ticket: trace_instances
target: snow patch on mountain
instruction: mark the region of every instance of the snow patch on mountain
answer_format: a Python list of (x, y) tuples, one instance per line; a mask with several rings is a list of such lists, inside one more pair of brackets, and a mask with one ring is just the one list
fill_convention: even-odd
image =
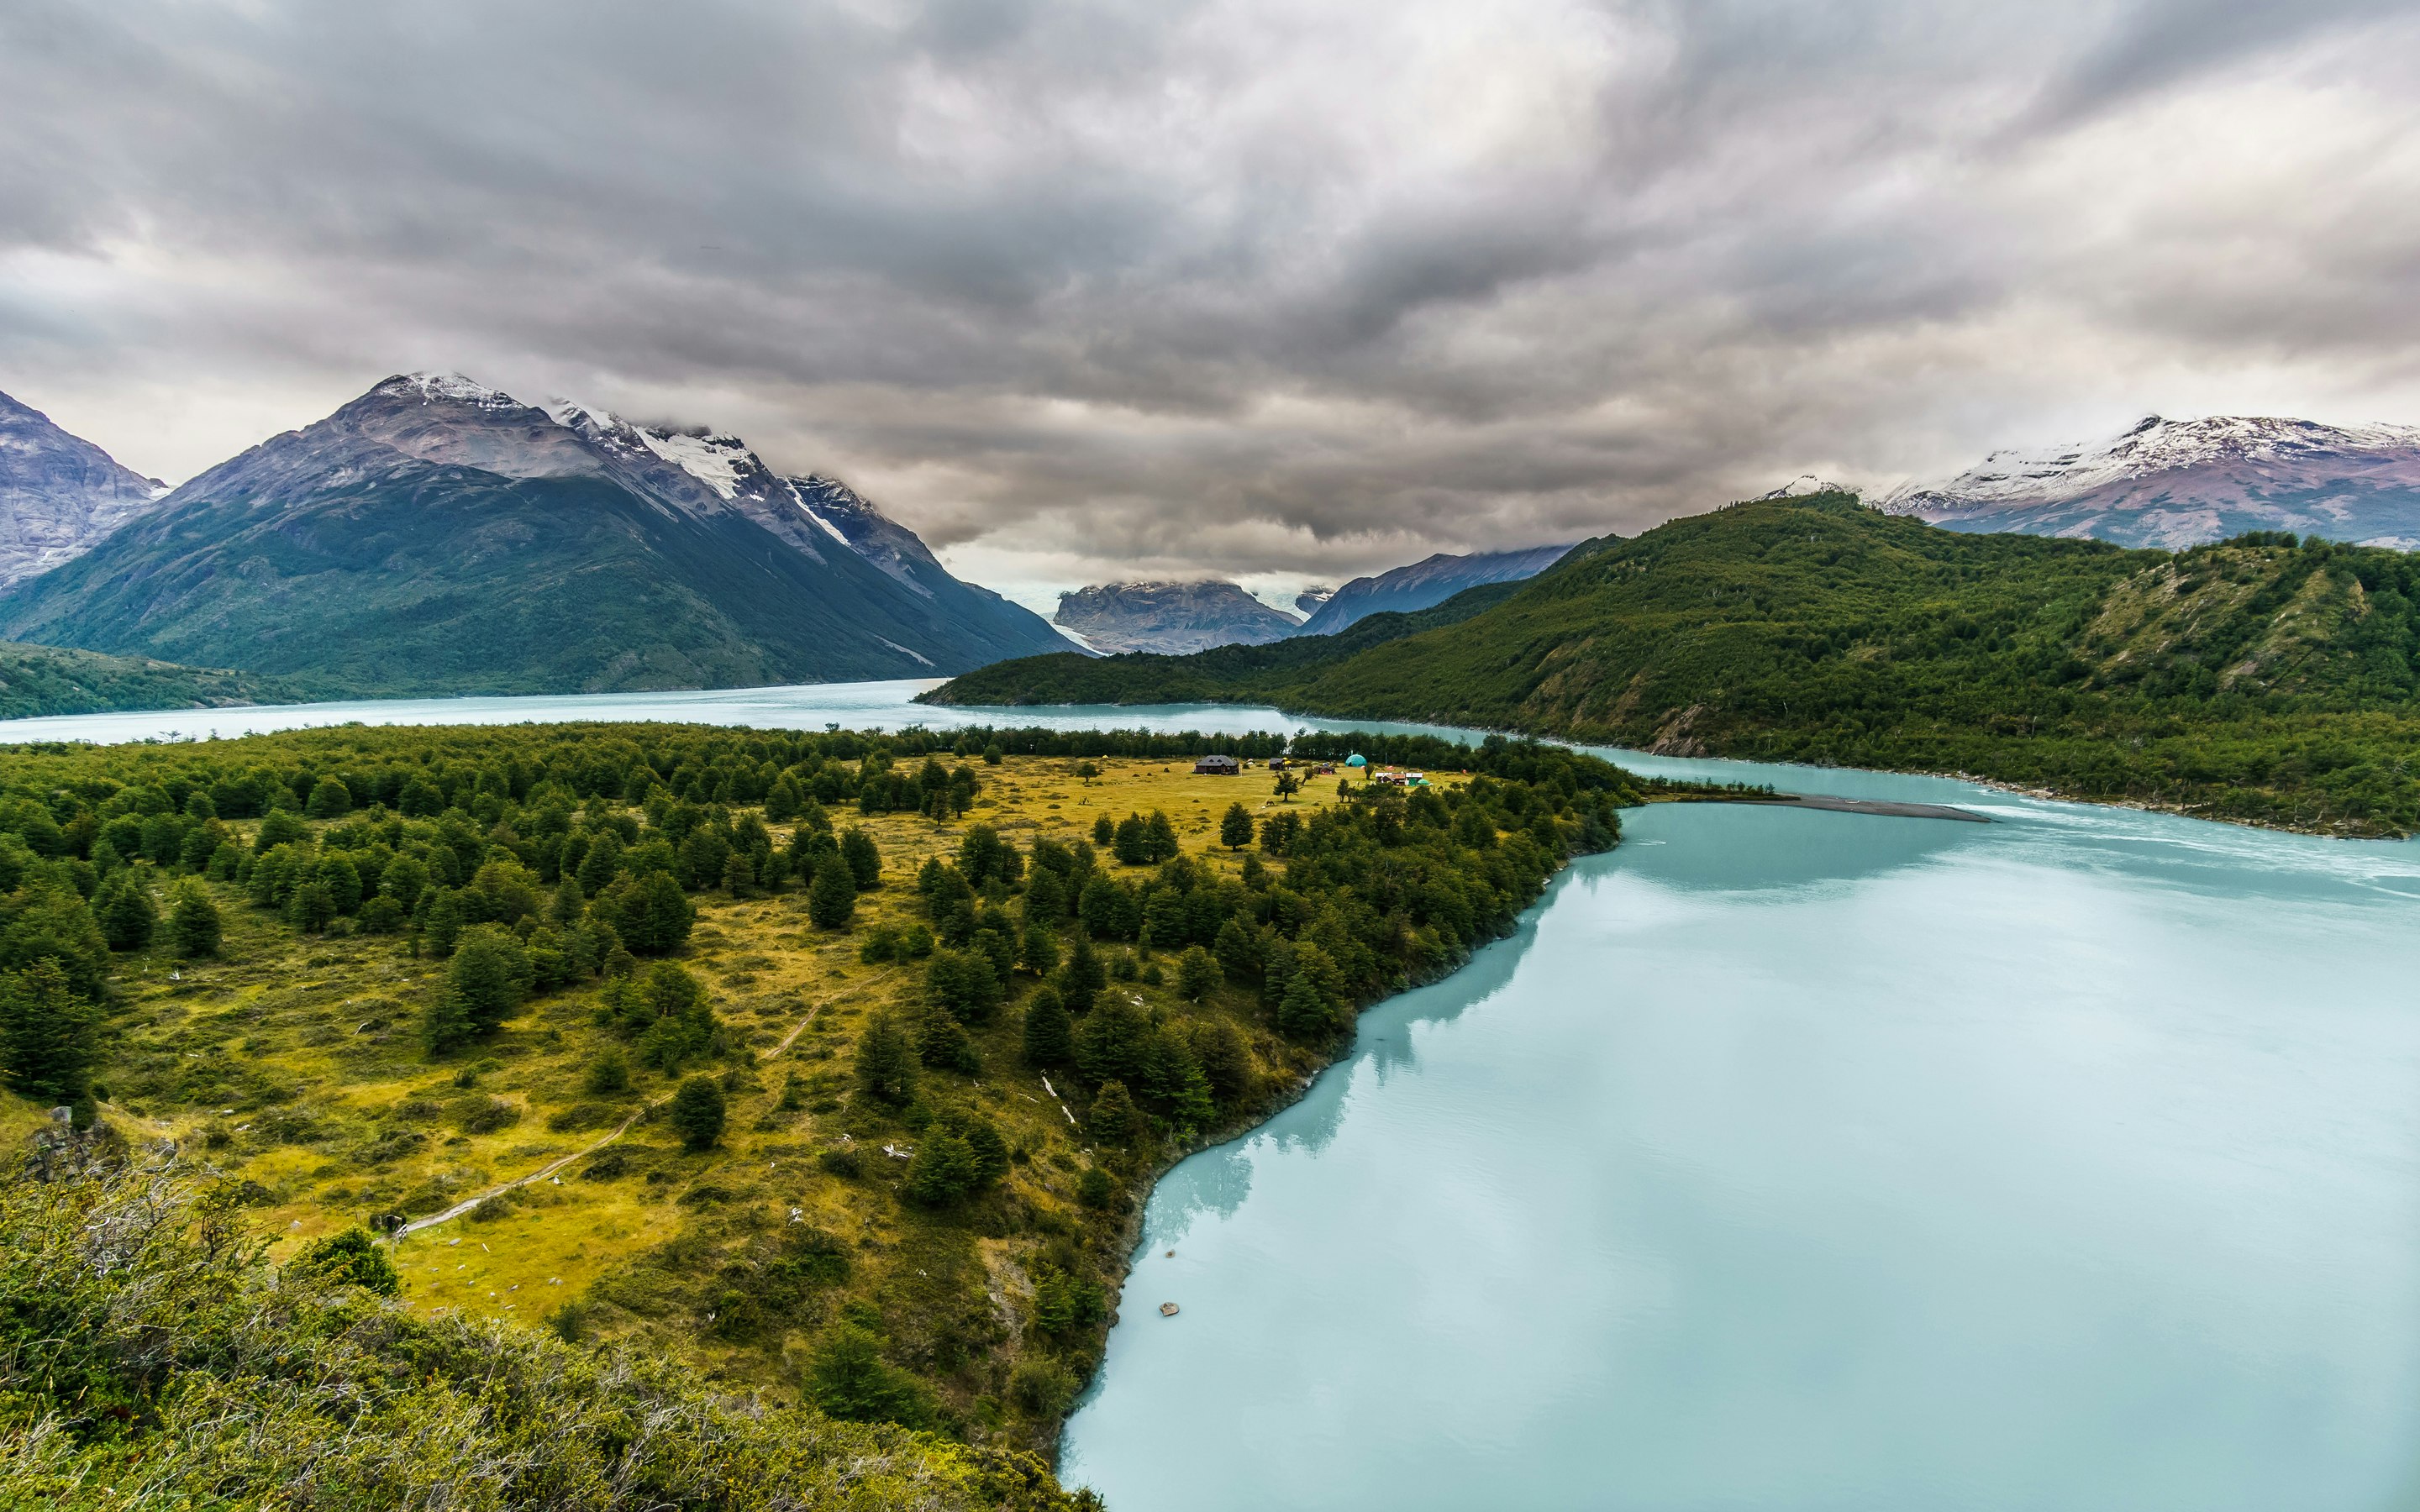
[(784, 484), (798, 508), (811, 520), (838, 543), (854, 550), (854, 545), (839, 527), (809, 502), (801, 489), (799, 480), (788, 479)]
[(637, 432), (648, 449), (706, 485), (727, 501), (738, 498), (743, 481), (750, 473), (765, 471), (763, 465), (737, 438), (720, 434), (662, 433), (640, 426)]
[(2178, 548), (2256, 530), (2289, 531), (2358, 543), (2397, 546), (2420, 534), (2420, 426), (2387, 424), (2340, 426), (2290, 418), (2226, 416), (2180, 421), (2151, 415), (2111, 440), (2036, 450), (2002, 450), (1951, 478), (1910, 482), (1881, 498), (1878, 508), (1957, 529), (2094, 537), (2128, 545)]
[(401, 397), (418, 397), (423, 403), (465, 402), (486, 409), (520, 409), (520, 402), (504, 392), (485, 386), (457, 373), (437, 374), (416, 372), (392, 378), (374, 388), (373, 393)]
[(2420, 426), (2374, 424), (2341, 427), (2294, 419), (2225, 416), (2177, 422), (2156, 415), (2146, 418), (2114, 440), (2034, 450), (2001, 450), (1950, 479), (1905, 484), (1880, 501), (1885, 512), (1913, 514), (1931, 501), (1953, 501), (1962, 508), (2060, 500), (2165, 471), (2234, 463), (2264, 467), (2297, 467), (2420, 453)]
[(1805, 497), (1827, 493), (1854, 493), (1853, 489), (1823, 480), (1811, 473), (1804, 473), (1786, 484), (1761, 495), (1760, 499), (1768, 501)]

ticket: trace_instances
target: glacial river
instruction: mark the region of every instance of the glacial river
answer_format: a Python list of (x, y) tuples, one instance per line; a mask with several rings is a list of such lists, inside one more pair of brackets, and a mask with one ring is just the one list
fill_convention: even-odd
[[(1947, 780), (1621, 757), (1640, 769), (1770, 781), (1791, 790), (1962, 804), (1993, 825), (1725, 806), (1660, 806), (1628, 815), (1621, 850), (1574, 866), (1519, 930), (1453, 978), (1365, 1014), (1354, 1052), (1262, 1130), (1184, 1163), (1156, 1189), (1105, 1368), (1066, 1430), (1063, 1473), (1125, 1512), (1634, 1509), (2369, 1512), (2420, 1502), (2420, 849), (2304, 839), (2107, 809), (2031, 801)], [(1240, 708), (951, 712), (907, 705), (915, 684), (581, 699), (427, 701), (0, 724), (0, 739), (194, 737), (298, 723), (642, 717), (807, 727), (991, 722), (1284, 730), (1308, 721)]]

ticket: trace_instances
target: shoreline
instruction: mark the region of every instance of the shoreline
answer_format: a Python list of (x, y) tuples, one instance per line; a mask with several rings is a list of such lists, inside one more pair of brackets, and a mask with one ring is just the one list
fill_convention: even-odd
[(1549, 874), (1539, 894), (1515, 912), (1512, 927), (1502, 934), (1471, 947), (1448, 967), (1419, 980), (1408, 980), (1355, 1010), (1351, 1037), (1341, 1037), (1337, 1050), (1309, 1073), (1270, 1093), (1268, 1101), (1212, 1134), (1201, 1134), (1190, 1143), (1152, 1163), (1133, 1182), (1129, 1200), (1111, 1239), (1117, 1257), (1111, 1304), (1100, 1331), (1101, 1352), (1066, 1408), (1052, 1426), (1047, 1443), (1029, 1446), (1044, 1457), (1055, 1476), (1060, 1473), (1067, 1424), (1097, 1384), (1106, 1364), (1108, 1334), (1121, 1322), (1125, 1288), (1140, 1256), (1142, 1227), (1151, 1198), (1160, 1180), (1187, 1158), (1250, 1137), (1287, 1110), (1301, 1103), (1323, 1077), (1351, 1061), (1359, 1042), (1361, 1017), (1412, 992), (1448, 980), (1474, 964), (1483, 951), (1517, 936), (1581, 859), (1617, 854), (1622, 841), (1617, 836), (1614, 844), (1602, 850), (1572, 853)]

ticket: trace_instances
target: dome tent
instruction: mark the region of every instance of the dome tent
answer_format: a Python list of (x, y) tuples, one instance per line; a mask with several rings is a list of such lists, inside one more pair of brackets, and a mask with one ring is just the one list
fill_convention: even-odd
[(1348, 756), (1345, 764), (1347, 767), (1358, 769), (1366, 767), (1368, 764), (1366, 758), (1357, 752)]

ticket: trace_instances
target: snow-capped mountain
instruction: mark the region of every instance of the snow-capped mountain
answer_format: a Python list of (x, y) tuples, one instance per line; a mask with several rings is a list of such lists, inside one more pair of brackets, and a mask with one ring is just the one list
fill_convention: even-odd
[(1086, 647), (1109, 654), (1142, 652), (1179, 656), (1229, 644), (1263, 644), (1289, 638), (1300, 630), (1300, 623), (1228, 581), (1160, 582), (1094, 584), (1062, 595), (1053, 622), (1063, 631), (1075, 633)]
[(1312, 585), (1297, 594), (1294, 602), (1295, 609), (1308, 619), (1315, 615), (1339, 592), (1336, 587), (1325, 585)]
[(35, 576), (86, 550), (96, 541), (151, 506), (168, 492), (164, 485), (124, 468), (100, 447), (64, 430), (40, 412), (0, 393), (0, 586)]
[(2247, 417), (2175, 421), (2152, 416), (2113, 440), (2034, 452), (2000, 451), (1952, 479), (1909, 484), (1883, 497), (1877, 507), (1958, 530), (2097, 537), (2130, 546), (2177, 548), (2257, 530), (2287, 531), (2407, 549), (2420, 547), (2420, 427), (2384, 424), (2341, 427), (2295, 419)]
[(83, 558), (0, 597), (0, 625), (22, 639), (283, 673), (372, 691), (522, 691), (731, 686), (943, 673), (1065, 645), (1041, 617), (947, 574), (911, 533), (830, 480), (780, 478), (735, 436), (644, 427), (568, 401), (541, 409), (454, 374), (393, 377), (317, 424), (275, 438), (192, 480)]

